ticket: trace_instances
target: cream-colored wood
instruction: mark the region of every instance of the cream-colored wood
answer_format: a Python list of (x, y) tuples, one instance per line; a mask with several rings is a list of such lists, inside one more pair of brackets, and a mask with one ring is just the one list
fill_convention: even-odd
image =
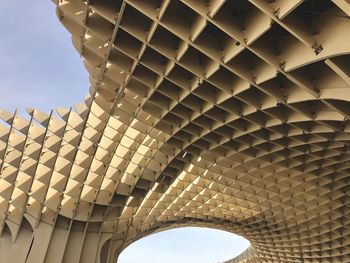
[(23, 118), (16, 113), (0, 111), (0, 258), (17, 262), (115, 262), (122, 250), (137, 239), (156, 232), (176, 227), (197, 226), (217, 228), (239, 234), (250, 240), (251, 246), (245, 253), (227, 262), (350, 262), (349, 211), (350, 74), (350, 34), (348, 1), (222, 0), (199, 1), (193, 0), (117, 0), (66, 0), (56, 1), (58, 18), (72, 35), (73, 45), (81, 55), (90, 76), (91, 87), (85, 99), (70, 109), (59, 108), (49, 114), (28, 108), (29, 118)]

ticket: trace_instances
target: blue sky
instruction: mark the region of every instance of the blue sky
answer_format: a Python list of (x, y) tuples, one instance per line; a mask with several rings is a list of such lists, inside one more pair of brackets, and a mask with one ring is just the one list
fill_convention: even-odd
[[(78, 54), (74, 49), (71, 43), (70, 36), (56, 18), (54, 6), (50, 0), (37, 0), (23, 5), (23, 0), (2, 1), (0, 8), (0, 108), (13, 112), (17, 108), (24, 113), (25, 108), (32, 107), (47, 112), (51, 109), (60, 106), (70, 107), (75, 103), (82, 100), (89, 88), (88, 75)], [(228, 259), (238, 254), (248, 247), (249, 243), (241, 237), (219, 230), (199, 228), (181, 228), (166, 231), (146, 237), (132, 244), (121, 254), (118, 263), (128, 263), (145, 262), (153, 263), (192, 262), (211, 263)]]
[(125, 249), (120, 255), (118, 263), (134, 263), (138, 262), (149, 263), (215, 263), (230, 259), (244, 251), (249, 245), (248, 241), (237, 235), (220, 230), (206, 228), (192, 227), (184, 227), (165, 231), (148, 236), (135, 242)]
[(88, 75), (82, 63), (79, 55), (72, 46), (69, 34), (56, 18), (54, 4), (49, 0), (36, 0), (26, 4), (21, 0), (11, 0), (9, 1), (1, 1), (0, 10), (0, 107), (12, 112), (16, 108), (22, 111), (29, 107), (37, 108), (46, 111), (59, 106), (69, 107), (75, 103), (82, 100), (87, 93), (89, 86)]

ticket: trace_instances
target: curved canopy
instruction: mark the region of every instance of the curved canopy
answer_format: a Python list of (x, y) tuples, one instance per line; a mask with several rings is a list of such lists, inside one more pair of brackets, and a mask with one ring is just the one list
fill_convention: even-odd
[[(57, 108), (58, 117), (29, 109), (30, 120), (5, 111), (0, 111), (0, 117), (7, 125), (0, 125), (0, 223), (4, 232), (1, 240), (9, 249), (0, 251), (2, 257), (27, 258), (28, 262), (114, 262), (123, 247), (144, 235), (163, 229), (185, 225), (211, 226), (240, 234), (249, 240), (252, 246), (245, 254), (231, 262), (350, 262), (349, 214), (350, 128), (350, 2), (343, 0), (292, 1), (276, 0), (180, 0), (56, 0), (57, 14), (63, 25), (71, 32), (73, 44), (82, 57), (91, 81), (89, 95), (72, 109)], [(22, 255), (15, 252), (20, 243), (26, 244)], [(24, 216), (32, 227), (24, 228)]]

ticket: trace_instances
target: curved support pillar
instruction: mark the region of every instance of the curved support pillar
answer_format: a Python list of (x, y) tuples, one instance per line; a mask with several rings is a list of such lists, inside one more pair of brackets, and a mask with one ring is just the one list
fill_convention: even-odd
[(3, 233), (0, 239), (0, 258), (5, 262), (25, 262), (28, 254), (30, 250), (33, 238), (32, 231), (28, 230), (29, 229), (24, 229), (19, 233), (17, 238), (15, 242), (12, 242), (12, 238), (10, 233), (7, 228)]
[[(114, 241), (110, 241), (109, 246), (108, 257), (106, 261), (105, 262), (106, 263), (116, 263), (118, 260), (118, 258), (122, 250), (124, 242), (121, 240), (112, 240)], [(104, 262), (102, 262), (102, 257), (101, 259), (101, 263), (104, 263)]]
[(42, 222), (33, 230), (28, 227), (21, 227), (21, 228), (15, 240), (9, 228), (5, 227), (4, 231), (0, 239), (0, 258), (6, 262), (47, 263), (77, 262), (90, 263), (99, 263), (116, 262), (111, 258), (115, 257), (115, 252), (108, 262), (109, 244), (105, 251), (106, 241), (110, 239), (112, 234), (108, 233), (104, 233), (95, 225), (69, 220), (59, 220), (55, 226)]

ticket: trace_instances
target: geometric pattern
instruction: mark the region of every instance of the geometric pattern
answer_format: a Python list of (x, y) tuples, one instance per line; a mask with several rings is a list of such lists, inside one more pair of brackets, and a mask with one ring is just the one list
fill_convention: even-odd
[(203, 226), (222, 229), (244, 236), (251, 242), (251, 247), (240, 256), (227, 262), (350, 262), (350, 34), (350, 2), (346, 0), (248, 0), (118, 0), (56, 0), (58, 18), (72, 35), (73, 45), (81, 55), (90, 77), (91, 87), (84, 101), (69, 109), (59, 108), (47, 114), (35, 109), (28, 109), (30, 118), (24, 118), (15, 113), (0, 111), (0, 257), (16, 262), (114, 262), (122, 250), (136, 240), (157, 231), (184, 226)]

